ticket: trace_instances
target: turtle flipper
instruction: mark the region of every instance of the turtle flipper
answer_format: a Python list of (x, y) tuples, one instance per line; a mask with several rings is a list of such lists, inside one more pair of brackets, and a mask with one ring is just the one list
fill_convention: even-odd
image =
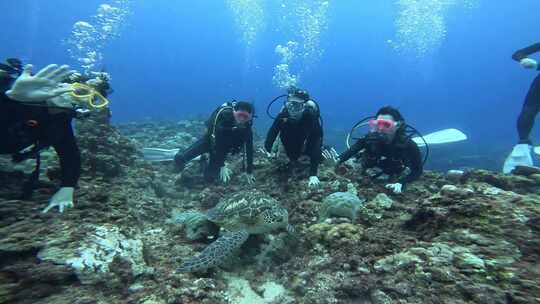
[(238, 248), (246, 241), (249, 235), (248, 231), (239, 231), (235, 232), (230, 232), (225, 234), (219, 238), (202, 251), (199, 255), (183, 263), (178, 270), (180, 272), (193, 272), (205, 270), (205, 269), (217, 266), (225, 260)]

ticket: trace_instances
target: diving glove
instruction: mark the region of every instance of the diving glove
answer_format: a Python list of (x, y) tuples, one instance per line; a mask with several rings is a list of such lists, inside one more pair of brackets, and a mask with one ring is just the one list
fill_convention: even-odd
[(255, 178), (253, 174), (246, 173), (245, 175), (244, 173), (244, 178), (247, 184), (249, 185), (253, 185), (255, 182)]
[(310, 176), (309, 178), (308, 187), (313, 189), (314, 188), (318, 188), (320, 185), (320, 181), (318, 177), (316, 176)]
[(323, 158), (335, 164), (338, 164), (339, 162), (339, 155), (333, 146), (332, 148), (323, 149), (322, 154)]
[(42, 102), (60, 95), (73, 91), (72, 85), (60, 82), (74, 71), (69, 70), (69, 66), (65, 65), (59, 67), (55, 64), (52, 64), (39, 71), (36, 75), (32, 76), (32, 65), (26, 65), (23, 70), (22, 74), (15, 81), (11, 89), (6, 92), (6, 94), (10, 99), (22, 102)]
[(538, 63), (536, 60), (528, 58), (525, 58), (521, 60), (520, 63), (522, 66), (523, 67), (527, 69), (537, 69), (538, 67)]
[(227, 183), (230, 181), (232, 173), (232, 169), (231, 171), (227, 166), (228, 165), (225, 165), (221, 167), (220, 172), (220, 179), (223, 183)]
[(400, 183), (394, 183), (392, 184), (387, 184), (385, 188), (388, 189), (392, 190), (395, 194), (399, 194), (403, 192), (402, 191), (403, 185)]
[(48, 206), (41, 213), (47, 213), (51, 208), (58, 207), (60, 213), (63, 213), (65, 209), (71, 208), (75, 205), (73, 204), (74, 196), (74, 187), (62, 187), (57, 191), (51, 199)]
[(533, 161), (531, 153), (532, 147), (528, 144), (517, 144), (513, 149), (510, 155), (506, 159), (504, 163), (503, 170), (503, 174), (510, 174), (514, 170), (516, 166), (533, 166)]

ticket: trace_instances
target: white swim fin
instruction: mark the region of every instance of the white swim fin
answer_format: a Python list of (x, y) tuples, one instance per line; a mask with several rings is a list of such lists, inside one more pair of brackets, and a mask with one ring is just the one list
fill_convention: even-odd
[(154, 162), (173, 161), (175, 156), (179, 151), (179, 149), (170, 149), (150, 148), (143, 148), (142, 151), (145, 160), (149, 161)]
[(532, 147), (527, 144), (517, 144), (513, 149), (509, 156), (506, 159), (503, 166), (503, 173), (508, 174), (512, 173), (516, 166), (533, 166), (533, 162), (531, 152)]
[(433, 145), (450, 143), (462, 141), (467, 140), (467, 136), (462, 132), (456, 129), (450, 128), (452, 129), (447, 129), (428, 134), (422, 137), (425, 139), (423, 141), (421, 137), (416, 137), (411, 139), (420, 147), (424, 147), (426, 142), (429, 145)]
[(538, 155), (540, 155), (540, 146), (538, 146), (534, 148), (534, 153)]

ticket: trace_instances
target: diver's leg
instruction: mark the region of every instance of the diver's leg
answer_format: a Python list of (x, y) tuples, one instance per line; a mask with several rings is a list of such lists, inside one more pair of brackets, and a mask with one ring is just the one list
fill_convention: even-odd
[(210, 151), (210, 140), (209, 136), (205, 135), (200, 139), (184, 151), (177, 153), (175, 157), (175, 165), (177, 171), (182, 171), (187, 163), (198, 156)]
[(294, 142), (286, 142), (288, 143), (283, 142), (283, 145), (287, 156), (289, 160), (289, 162), (287, 166), (287, 174), (290, 178), (293, 175), (295, 170), (298, 166), (298, 159), (300, 158), (301, 154), (300, 152), (301, 148), (299, 149)]
[(216, 147), (210, 154), (209, 164), (204, 173), (204, 177), (207, 182), (211, 182), (215, 180), (218, 176), (221, 169), (224, 166), (227, 153), (227, 149), (224, 147)]
[(533, 159), (531, 153), (532, 147), (532, 143), (529, 137), (533, 127), (535, 118), (540, 109), (540, 74), (534, 80), (528, 92), (521, 112), (518, 119), (517, 124), (518, 132), (520, 139), (519, 143), (515, 145), (512, 151), (505, 161), (503, 167), (503, 173), (507, 174), (512, 173), (517, 166), (533, 166)]
[(530, 134), (533, 127), (536, 116), (540, 110), (540, 75), (536, 77), (531, 86), (526, 97), (523, 107), (518, 119), (517, 124), (518, 131), (520, 142), (520, 144), (527, 144), (531, 145)]

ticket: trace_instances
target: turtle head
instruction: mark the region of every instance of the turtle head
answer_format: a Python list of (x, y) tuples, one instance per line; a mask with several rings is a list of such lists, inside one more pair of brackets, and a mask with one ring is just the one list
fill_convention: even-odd
[(274, 228), (284, 228), (288, 226), (288, 211), (284, 208), (279, 206), (275, 206), (267, 210), (267, 212), (264, 212), (263, 216), (263, 220), (266, 226)]

